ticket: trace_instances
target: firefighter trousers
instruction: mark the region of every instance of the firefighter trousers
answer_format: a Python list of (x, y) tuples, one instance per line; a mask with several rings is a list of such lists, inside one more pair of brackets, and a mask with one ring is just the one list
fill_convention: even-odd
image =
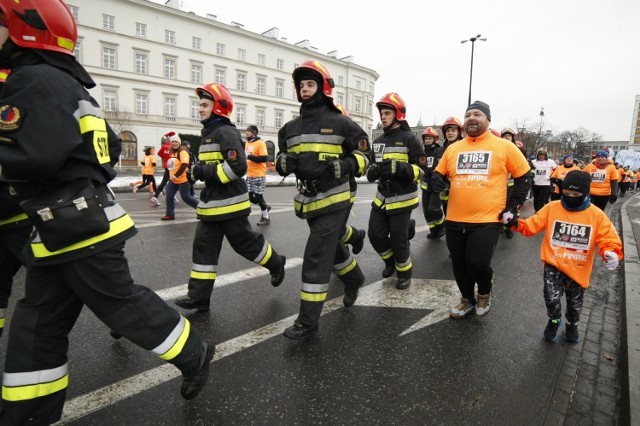
[(276, 273), (280, 270), (282, 263), (282, 258), (265, 239), (263, 235), (253, 231), (248, 219), (248, 215), (243, 216), (223, 221), (200, 221), (197, 226), (193, 244), (192, 258), (193, 262), (188, 287), (188, 296), (195, 299), (210, 299), (217, 274), (217, 267), (224, 237), (226, 237), (233, 250), (245, 258), (268, 269), (272, 273)]
[(85, 304), (108, 327), (144, 349), (152, 351), (162, 359), (173, 364), (185, 374), (191, 374), (197, 370), (202, 351), (202, 341), (187, 320), (170, 307), (152, 290), (134, 283), (131, 277), (122, 242), (92, 256), (69, 262), (50, 266), (33, 266), (28, 268), (25, 283), (25, 296), (17, 304), (11, 323), (3, 378), (1, 424), (51, 424), (60, 419), (68, 386), (68, 336)]
[(368, 236), (372, 246), (384, 261), (386, 265), (395, 265), (398, 279), (406, 279), (411, 278), (412, 272), (412, 264), (410, 254), (410, 248), (408, 238), (408, 229), (412, 211), (408, 210), (389, 215), (383, 213), (376, 209), (372, 209), (369, 220)]
[(431, 232), (436, 232), (439, 228), (444, 227), (444, 222), (445, 218), (441, 200), (440, 199), (440, 194), (429, 190), (422, 190), (422, 207), (425, 219)]
[(347, 289), (351, 286), (360, 287), (364, 281), (364, 277), (355, 259), (350, 253), (347, 247), (339, 241), (339, 237), (347, 222), (350, 209), (347, 208), (307, 219), (310, 232), (305, 249), (302, 270), (301, 301), (298, 322), (309, 327), (317, 326), (328, 291), (332, 270), (334, 270)]
[(24, 263), (24, 249), (32, 230), (32, 226), (22, 226), (24, 227), (11, 228), (0, 231), (0, 337), (4, 329), (6, 312), (13, 283), (13, 277)]

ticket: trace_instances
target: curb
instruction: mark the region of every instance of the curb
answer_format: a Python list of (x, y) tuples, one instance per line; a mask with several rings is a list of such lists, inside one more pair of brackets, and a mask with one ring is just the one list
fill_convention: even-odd
[(622, 424), (640, 424), (640, 308), (640, 260), (638, 252), (638, 239), (634, 232), (633, 226), (628, 211), (628, 203), (633, 202), (640, 202), (640, 198), (635, 196), (625, 201), (621, 209), (621, 216), (624, 250), (624, 282), (622, 318), (621, 353), (623, 357), (622, 364), (627, 374), (623, 374), (622, 393)]

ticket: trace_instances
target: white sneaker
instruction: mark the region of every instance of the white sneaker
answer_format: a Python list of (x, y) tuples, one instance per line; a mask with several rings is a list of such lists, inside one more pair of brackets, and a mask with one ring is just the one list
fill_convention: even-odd
[(155, 196), (150, 198), (150, 202), (155, 206), (159, 206), (161, 205), (156, 197)]
[(464, 298), (460, 298), (460, 303), (451, 309), (450, 313), (450, 317), (454, 319), (458, 319), (462, 318), (475, 309), (475, 305), (471, 304), (468, 299)]
[(485, 315), (489, 312), (491, 305), (491, 293), (485, 295), (478, 294), (477, 297), (476, 311), (476, 315), (480, 316), (484, 316)]
[(177, 197), (178, 196), (174, 197), (175, 203), (179, 203), (179, 201)]
[(134, 194), (138, 192), (138, 187), (135, 185), (133, 185), (132, 188), (132, 190)]

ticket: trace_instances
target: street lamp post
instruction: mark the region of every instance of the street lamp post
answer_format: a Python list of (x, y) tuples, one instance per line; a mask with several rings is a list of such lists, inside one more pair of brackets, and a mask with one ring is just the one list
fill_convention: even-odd
[(478, 35), (469, 39), (460, 41), (462, 45), (463, 44), (469, 41), (472, 43), (471, 57), (470, 76), (469, 90), (468, 101), (468, 105), (472, 104), (471, 103), (471, 97), (472, 79), (473, 67), (474, 47), (475, 41), (478, 40), (483, 41), (487, 41), (487, 39), (485, 38), (481, 38), (481, 34), (478, 34)]

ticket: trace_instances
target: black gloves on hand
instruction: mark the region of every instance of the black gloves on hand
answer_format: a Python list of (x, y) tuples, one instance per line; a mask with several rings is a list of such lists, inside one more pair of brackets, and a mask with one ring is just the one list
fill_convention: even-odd
[(512, 207), (508, 207), (499, 213), (499, 218), (502, 222), (507, 228), (516, 227), (518, 226), (517, 209)]
[(203, 167), (204, 167), (206, 163), (202, 161), (193, 165), (192, 170), (192, 175), (195, 180), (204, 180), (204, 172)]
[(276, 169), (278, 173), (282, 176), (286, 176), (292, 173), (294, 173), (297, 168), (298, 162), (298, 158), (296, 154), (292, 153), (283, 153), (278, 156), (276, 162)]
[(380, 167), (380, 173), (382, 178), (388, 179), (394, 176), (399, 178), (403, 178), (410, 177), (410, 173), (407, 169), (412, 167), (407, 163), (401, 161), (391, 160), (385, 160)]
[(434, 192), (440, 192), (444, 191), (447, 187), (447, 185), (445, 181), (443, 176), (439, 173), (436, 172), (432, 173), (432, 174), (429, 188)]
[(347, 175), (351, 175), (355, 172), (352, 162), (346, 159), (333, 160), (329, 165), (332, 171), (335, 179), (339, 179), (343, 176)]
[(369, 182), (373, 182), (377, 181), (380, 177), (380, 171), (379, 167), (375, 164), (374, 164), (369, 167), (369, 168), (367, 172), (367, 179)]
[(617, 196), (612, 194), (609, 199), (609, 202), (612, 204), (616, 202), (617, 200)]

